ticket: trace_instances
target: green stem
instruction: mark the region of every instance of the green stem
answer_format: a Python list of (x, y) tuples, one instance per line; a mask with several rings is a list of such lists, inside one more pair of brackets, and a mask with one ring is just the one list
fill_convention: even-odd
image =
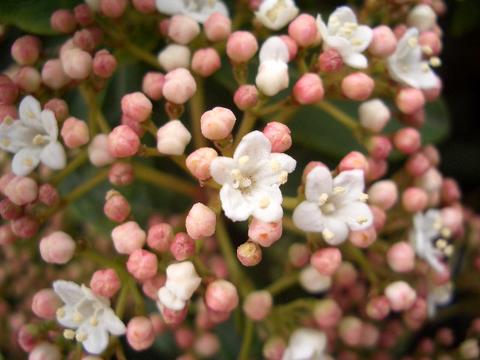
[(201, 132), (200, 119), (202, 115), (205, 108), (204, 89), (203, 79), (199, 77), (196, 77), (197, 89), (194, 95), (190, 100), (190, 113), (192, 129), (193, 133), (194, 143), (197, 148), (207, 146), (207, 141), (203, 136)]
[(257, 118), (254, 114), (248, 111), (246, 111), (241, 121), (240, 126), (236, 134), (236, 135), (233, 148), (237, 148), (236, 147), (244, 136), (253, 129), (254, 126)]
[(254, 324), (252, 320), (247, 318), (245, 324), (243, 336), (243, 340), (240, 352), (238, 359), (241, 360), (248, 360), (254, 333)]
[(108, 123), (103, 114), (98, 106), (95, 92), (89, 88), (84, 85), (80, 86), (80, 91), (86, 103), (89, 110), (89, 120), (90, 128), (92, 135), (96, 134), (96, 126), (98, 125), (102, 133), (108, 134), (110, 131), (110, 127)]
[(116, 315), (120, 318), (122, 318), (125, 312), (125, 310), (127, 302), (128, 297), (129, 287), (124, 285), (121, 290), (116, 304), (115, 311)]
[(353, 131), (357, 130), (359, 127), (359, 123), (347, 114), (342, 111), (337, 107), (326, 100), (323, 100), (315, 105), (329, 114), (343, 125)]
[(299, 203), (299, 199), (297, 198), (285, 196), (283, 198), (282, 206), (287, 209), (293, 210)]
[(59, 184), (62, 180), (84, 164), (85, 164), (88, 159), (88, 155), (86, 150), (81, 150), (75, 157), (72, 161), (70, 161), (66, 167), (59, 172), (53, 175), (50, 180), (49, 183), (50, 183), (55, 186)]
[(298, 274), (294, 273), (296, 274), (292, 274), (282, 277), (278, 280), (268, 286), (268, 287), (264, 289), (269, 292), (273, 296), (277, 295), (283, 291), (291, 287), (296, 285), (298, 282)]
[(348, 243), (344, 245), (344, 250), (347, 256), (351, 258), (363, 271), (367, 277), (372, 287), (376, 287), (379, 282), (377, 275), (371, 267), (371, 265), (365, 257), (361, 250), (352, 245)]

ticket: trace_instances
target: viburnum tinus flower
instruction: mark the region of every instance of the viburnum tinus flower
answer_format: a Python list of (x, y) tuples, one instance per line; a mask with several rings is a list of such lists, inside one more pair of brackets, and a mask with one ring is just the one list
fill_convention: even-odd
[(279, 187), (287, 181), (288, 175), (295, 169), (296, 161), (285, 153), (271, 153), (271, 144), (267, 137), (260, 131), (253, 131), (244, 136), (235, 151), (233, 158), (225, 157), (219, 157), (213, 160), (210, 167), (211, 175), (216, 182), (222, 185), (220, 192), (220, 198), (225, 215), (233, 221), (246, 221), (251, 215), (260, 220), (266, 222), (275, 222), (280, 220), (283, 215), (282, 203), (283, 197)]
[(288, 67), (289, 54), (288, 47), (280, 37), (276, 36), (271, 36), (262, 45), (259, 56), (260, 64), (256, 78), (256, 85), (263, 93), (269, 96), (274, 96), (284, 89), (288, 87), (289, 82)]
[(267, 28), (273, 30), (278, 30), (284, 27), (292, 20), (296, 17), (299, 11), (295, 4), (294, 0), (264, 0), (261, 4), (259, 8), (255, 13), (256, 18)]
[(327, 339), (324, 333), (317, 330), (306, 328), (299, 328), (292, 333), (290, 337), (288, 346), (283, 355), (282, 360), (298, 360), (302, 359), (315, 360), (323, 360), (326, 356), (325, 351), (327, 344)]
[(58, 280), (53, 283), (54, 290), (66, 305), (57, 310), (56, 318), (61, 325), (67, 328), (64, 332), (64, 336), (68, 339), (75, 339), (80, 342), (86, 351), (93, 354), (100, 354), (107, 348), (109, 340), (109, 334), (116, 336), (120, 336), (126, 333), (126, 328), (122, 321), (118, 318), (110, 307), (109, 299), (96, 295), (87, 287), (70, 281)]
[(431, 209), (424, 213), (416, 213), (413, 219), (413, 228), (410, 233), (410, 240), (418, 256), (426, 261), (432, 268), (438, 272), (442, 272), (444, 268), (441, 258), (448, 257), (453, 253), (453, 246), (450, 242), (451, 231), (443, 226), (440, 211), (436, 209)]
[(427, 298), (427, 303), (428, 315), (432, 318), (435, 316), (437, 308), (441, 306), (446, 305), (452, 300), (453, 292), (453, 282), (447, 282), (447, 283), (433, 287), (429, 292)]
[(156, 0), (156, 5), (159, 12), (169, 15), (182, 14), (189, 16), (201, 23), (205, 22), (209, 16), (216, 12), (218, 12), (228, 17), (228, 9), (222, 1), (218, 0), (174, 0), (176, 1), (168, 0)]
[(46, 109), (42, 111), (40, 103), (33, 96), (26, 96), (21, 102), (19, 106), (19, 120), (14, 120), (10, 118), (6, 118), (0, 125), (0, 149), (10, 152), (15, 154), (12, 161), (12, 170), (16, 175), (21, 176), (27, 175), (37, 167), (40, 161), (46, 166), (54, 170), (58, 170), (64, 168), (66, 164), (66, 155), (63, 147), (58, 140), (58, 125), (54, 113), (50, 110)]
[[(423, 58), (422, 48), (418, 41), (419, 31), (415, 28), (410, 28), (398, 42), (396, 50), (388, 59), (387, 65), (390, 76), (396, 81), (402, 84), (416, 88), (423, 89), (430, 89), (438, 86), (439, 81), (437, 77), (430, 67), (429, 62)], [(434, 65), (438, 58), (433, 58), (430, 60)]]
[(343, 59), (344, 63), (351, 67), (361, 69), (368, 67), (368, 59), (361, 53), (368, 48), (373, 36), (372, 30), (368, 26), (362, 25), (358, 25), (357, 19), (355, 13), (348, 7), (344, 6), (336, 9), (330, 16), (326, 25), (320, 14), (317, 17), (318, 28), (324, 42), (324, 50), (333, 49), (337, 51)]
[(293, 214), (293, 221), (297, 227), (307, 232), (321, 233), (326, 242), (332, 245), (338, 245), (347, 239), (350, 230), (355, 231), (365, 230), (372, 225), (373, 216), (369, 207), (365, 202), (367, 195), (363, 193), (364, 187), (364, 174), (362, 170), (353, 170), (343, 171), (333, 179), (329, 170), (322, 166), (317, 166), (307, 174), (305, 189), (306, 200), (297, 206)]

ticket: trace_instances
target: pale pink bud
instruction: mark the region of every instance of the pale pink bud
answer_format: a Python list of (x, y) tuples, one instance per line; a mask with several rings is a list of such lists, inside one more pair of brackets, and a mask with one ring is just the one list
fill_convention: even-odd
[[(285, 342), (282, 338), (278, 337), (273, 337), (269, 339), (268, 339), (264, 345), (263, 348), (262, 353), (265, 359), (270, 360), (281, 360), (284, 353), (287, 347), (287, 346)], [(256, 0), (250, 0), (253, 1), (258, 1)]]
[(228, 39), (226, 51), (228, 56), (232, 62), (237, 63), (243, 63), (247, 62), (254, 56), (258, 49), (258, 43), (256, 37), (251, 33), (247, 31), (236, 31), (231, 34)]
[(44, 109), (46, 109), (51, 110), (55, 115), (56, 120), (60, 122), (64, 121), (68, 116), (69, 114), (69, 108), (67, 103), (62, 99), (56, 98), (52, 98), (54, 99), (50, 99), (46, 104), (45, 102)]
[(102, 78), (106, 79), (111, 77), (115, 71), (117, 67), (117, 61), (115, 57), (110, 53), (106, 50), (99, 50), (95, 55), (93, 59), (92, 69), (94, 74)]
[(382, 320), (387, 317), (390, 311), (390, 305), (388, 299), (384, 296), (378, 296), (373, 298), (367, 303), (366, 312), (369, 317), (375, 320)]
[(181, 232), (176, 234), (170, 246), (170, 251), (175, 259), (178, 261), (182, 261), (187, 259), (195, 254), (195, 242), (188, 234)]
[(121, 122), (122, 125), (126, 125), (127, 126), (132, 130), (133, 130), (138, 137), (142, 137), (145, 133), (145, 129), (140, 122), (139, 122), (134, 118), (132, 118), (122, 113)]
[(186, 161), (186, 165), (189, 170), (195, 177), (201, 181), (207, 180), (211, 177), (210, 170), (210, 165), (213, 160), (218, 156), (217, 152), (212, 148), (208, 147), (204, 147), (196, 150), (187, 157)]
[(105, 134), (98, 134), (93, 138), (88, 147), (88, 156), (90, 161), (93, 165), (97, 167), (101, 167), (112, 163), (115, 159), (111, 154), (108, 148), (108, 136)]
[(145, 232), (141, 229), (137, 223), (133, 221), (130, 221), (123, 224), (119, 225), (113, 229), (111, 235), (116, 251), (121, 254), (130, 254), (134, 251), (142, 248), (145, 243), (146, 237)]
[(272, 309), (273, 301), (272, 295), (267, 291), (255, 291), (250, 293), (244, 300), (242, 308), (247, 317), (255, 321), (260, 321), (267, 317)]
[(456, 202), (460, 200), (461, 196), (461, 191), (458, 184), (456, 180), (452, 178), (445, 178), (442, 183), (442, 187), (441, 191), (442, 201), (447, 204), (451, 204)]
[(201, 203), (196, 203), (190, 210), (186, 218), (185, 224), (187, 232), (192, 239), (198, 239), (211, 236), (215, 233), (216, 221), (216, 216), (213, 210)]
[(428, 89), (424, 89), (422, 92), (426, 100), (427, 101), (432, 102), (436, 100), (440, 97), (443, 88), (443, 84), (440, 78), (436, 77), (436, 85), (433, 87)]
[(153, 300), (158, 300), (158, 292), (161, 287), (165, 285), (166, 279), (164, 275), (156, 275), (142, 282), (142, 292)]
[(123, 114), (132, 119), (139, 122), (142, 122), (148, 119), (152, 112), (152, 103), (143, 93), (139, 92), (135, 92), (123, 96), (121, 102), (121, 107)]
[(173, 15), (170, 19), (168, 30), (168, 36), (175, 42), (179, 44), (186, 45), (192, 41), (200, 32), (200, 27), (198, 23), (192, 17), (185, 15)]
[(10, 200), (7, 198), (0, 200), (0, 215), (3, 219), (8, 220), (12, 220), (20, 218), (23, 214), (23, 210), (22, 207), (15, 204)]
[(353, 151), (349, 153), (339, 162), (338, 169), (341, 173), (343, 171), (356, 169), (360, 169), (367, 173), (368, 169), (368, 163), (366, 157), (361, 153), (357, 151)]
[(388, 163), (386, 160), (380, 159), (376, 159), (371, 157), (367, 159), (368, 163), (368, 171), (366, 175), (366, 179), (370, 182), (375, 181), (383, 177), (386, 173), (388, 169)]
[(147, 239), (147, 243), (149, 247), (159, 252), (165, 252), (169, 249), (174, 237), (173, 234), (173, 230), (171, 226), (167, 223), (160, 223), (162, 224), (157, 224), (150, 227), (148, 231)]
[(383, 58), (390, 56), (396, 49), (397, 45), (397, 39), (394, 33), (389, 27), (384, 25), (380, 25), (373, 29), (373, 37), (368, 49), (371, 54), (378, 57)]
[(225, 280), (216, 280), (208, 285), (205, 296), (205, 302), (207, 307), (212, 310), (219, 312), (231, 312), (237, 307), (239, 302), (239, 298), (237, 290), (235, 286), (231, 283)]
[(340, 321), (339, 328), (339, 335), (342, 340), (346, 345), (351, 346), (357, 346), (360, 344), (362, 337), (363, 325), (360, 319), (352, 316), (347, 316)]
[(330, 247), (317, 250), (312, 255), (310, 259), (310, 264), (321, 274), (325, 276), (329, 276), (333, 275), (340, 265), (342, 261), (342, 257), (341, 253), (339, 249), (334, 247)]
[(219, 340), (217, 336), (211, 333), (204, 333), (198, 336), (195, 340), (194, 346), (195, 352), (203, 358), (209, 358), (213, 357), (217, 353), (218, 353), (220, 348), (220, 344)]
[(123, 186), (128, 185), (132, 183), (134, 179), (134, 170), (132, 165), (128, 163), (120, 162), (116, 162), (118, 163), (113, 164), (109, 172), (109, 181), (114, 185), (119, 186)]
[(60, 351), (56, 345), (53, 345), (47, 342), (42, 342), (34, 347), (34, 348), (30, 353), (27, 360), (62, 360), (62, 355)]
[(15, 82), (20, 89), (28, 93), (35, 93), (39, 88), (41, 84), (41, 76), (37, 69), (32, 67), (27, 66), (20, 69), (15, 76)]
[(162, 318), (160, 314), (156, 313), (153, 313), (149, 315), (149, 318), (152, 323), (152, 325), (156, 334), (158, 335), (162, 333), (166, 330), (166, 325)]
[(165, 71), (172, 71), (178, 69), (188, 68), (190, 63), (191, 51), (187, 46), (175, 44), (170, 44), (163, 49), (158, 55), (158, 61)]
[(387, 261), (390, 267), (395, 271), (400, 273), (409, 272), (413, 270), (415, 266), (415, 253), (412, 247), (408, 242), (403, 241), (396, 243), (389, 248), (387, 254)]
[(95, 49), (96, 45), (95, 40), (93, 36), (93, 33), (88, 29), (82, 29), (84, 30), (80, 30), (76, 31), (73, 37), (73, 45), (78, 48), (85, 51), (90, 53), (91, 52)]
[(248, 241), (237, 247), (237, 258), (243, 265), (248, 267), (257, 265), (261, 261), (262, 257), (262, 251), (259, 245), (250, 241)]
[(37, 37), (30, 35), (26, 35), (16, 39), (11, 48), (11, 55), (14, 60), (20, 65), (31, 65), (35, 63), (38, 59), (40, 54), (40, 41)]
[(114, 269), (110, 268), (95, 271), (92, 276), (90, 282), (90, 287), (95, 294), (109, 298), (113, 297), (121, 288), (121, 283), (120, 279)]
[(50, 24), (53, 30), (58, 32), (67, 34), (73, 32), (76, 27), (76, 20), (73, 13), (71, 11), (64, 9), (59, 9), (52, 14), (50, 18)]
[(420, 152), (419, 152), (410, 156), (405, 164), (405, 168), (408, 174), (414, 177), (419, 177), (423, 175), (431, 168), (431, 164), (427, 156)]
[(71, 260), (75, 252), (76, 244), (72, 237), (66, 233), (61, 231), (57, 231), (46, 236), (41, 239), (39, 246), (42, 259), (48, 263), (59, 264), (64, 264)]
[(68, 117), (63, 124), (61, 131), (61, 135), (65, 145), (69, 148), (74, 149), (82, 146), (89, 142), (89, 129), (87, 124), (83, 121), (74, 117)]
[(379, 339), (380, 335), (379, 330), (373, 324), (367, 323), (363, 323), (362, 328), (361, 345), (368, 348), (373, 348), (377, 343)]
[(51, 59), (44, 63), (41, 73), (42, 80), (45, 85), (50, 88), (54, 90), (58, 90), (66, 85), (70, 82), (70, 78), (65, 72), (63, 68), (62, 63), (60, 59)]
[(341, 87), (343, 93), (348, 99), (359, 101), (363, 101), (370, 97), (373, 91), (375, 84), (372, 78), (365, 74), (360, 72), (356, 72), (348, 75), (342, 80)]
[(312, 73), (308, 73), (301, 76), (295, 84), (293, 88), (293, 96), (297, 102), (303, 105), (313, 104), (322, 100), (324, 95), (324, 91), (323, 84), (321, 78), (316, 74)]
[(349, 236), (349, 238), (348, 236), (350, 242), (357, 247), (362, 248), (366, 248), (372, 244), (377, 238), (377, 234), (374, 226), (371, 226), (371, 227), (365, 230), (355, 231), (350, 231)]
[(226, 108), (220, 107), (216, 107), (211, 110), (207, 111), (202, 115), (200, 120), (201, 124), (201, 131), (204, 137), (210, 140), (221, 140), (226, 138), (230, 135), (234, 125), (236, 121), (236, 117), (232, 111)]
[(314, 17), (310, 15), (306, 14), (302, 14), (297, 17), (289, 24), (288, 31), (289, 36), (301, 47), (307, 47), (314, 44), (317, 40), (318, 34), (318, 30), (316, 21)]
[(376, 135), (369, 138), (367, 142), (366, 146), (371, 156), (376, 159), (384, 159), (388, 158), (393, 146), (390, 140), (387, 136), (380, 135)]
[(161, 305), (160, 309), (163, 319), (164, 320), (166, 324), (168, 324), (172, 326), (176, 326), (183, 322), (185, 319), (187, 315), (188, 311), (188, 306), (185, 306), (184, 309), (178, 311), (172, 310), (166, 307), (162, 306)]
[(157, 134), (157, 148), (160, 153), (170, 155), (182, 155), (191, 139), (191, 135), (187, 128), (178, 120), (172, 120), (167, 123), (158, 129)]
[(429, 160), (433, 167), (434, 166), (438, 166), (440, 163), (440, 154), (438, 150), (435, 146), (430, 144), (431, 145), (426, 145), (422, 150), (422, 152)]
[(289, 260), (292, 265), (296, 268), (301, 268), (305, 266), (309, 261), (310, 257), (310, 252), (308, 248), (305, 244), (295, 243), (289, 247), (288, 254)]
[(317, 325), (322, 329), (330, 329), (336, 326), (339, 322), (343, 314), (342, 310), (335, 300), (331, 299), (323, 299), (318, 302), (315, 306), (313, 310), (313, 317)]
[(433, 31), (422, 31), (419, 37), (419, 43), (427, 54), (428, 55), (439, 55), (442, 49), (442, 42), (438, 34)]
[(335, 281), (338, 286), (346, 288), (351, 287), (354, 285), (358, 278), (358, 273), (354, 266), (350, 263), (348, 262), (343, 262), (335, 274)]
[(18, 331), (17, 336), (17, 340), (18, 344), (23, 351), (27, 352), (31, 352), (35, 346), (37, 346), (39, 341), (38, 336), (38, 332), (37, 327), (33, 324), (25, 324), (27, 325), (22, 325)]
[(174, 335), (176, 344), (180, 349), (186, 349), (192, 346), (195, 338), (195, 335), (191, 328), (184, 326), (177, 328)]
[(6, 75), (0, 74), (0, 104), (4, 104), (7, 105), (12, 104), (16, 101), (18, 94), (18, 88), (16, 84)]
[(134, 350), (139, 351), (147, 349), (152, 345), (155, 339), (155, 332), (153, 328), (152, 324), (149, 318), (142, 316), (136, 316), (129, 321), (127, 327), (126, 335), (128, 343)]
[(137, 249), (132, 252), (129, 257), (127, 263), (127, 268), (128, 272), (134, 276), (138, 280), (142, 281), (153, 277), (157, 273), (158, 265), (158, 261), (156, 255), (148, 251), (141, 249)]
[(16, 178), (16, 175), (11, 172), (5, 172), (0, 178), (0, 192), (3, 194), (5, 194), (5, 190), (9, 183), (15, 178)]
[(254, 217), (252, 221), (249, 225), (248, 232), (249, 239), (263, 247), (270, 247), (274, 243), (279, 240), (282, 235), (282, 222), (264, 222), (255, 218)]
[(159, 72), (155, 72), (151, 71), (151, 72), (146, 73), (143, 79), (142, 86), (142, 92), (146, 94), (150, 99), (155, 100), (160, 100), (164, 94), (162, 92), (165, 79), (163, 74)]
[(204, 77), (210, 76), (221, 68), (221, 59), (217, 51), (213, 48), (202, 48), (204, 49), (199, 49), (193, 54), (191, 67), (194, 72)]
[(257, 103), (259, 94), (257, 88), (253, 85), (241, 85), (236, 91), (234, 95), (234, 100), (233, 98), (235, 104), (239, 109), (244, 111), (248, 109), (253, 108)]
[(117, 158), (122, 158), (132, 156), (136, 154), (140, 146), (140, 140), (138, 136), (131, 128), (126, 125), (120, 125), (113, 129), (111, 133), (108, 136), (108, 149), (111, 155)]
[(427, 207), (428, 203), (428, 196), (425, 190), (418, 187), (409, 187), (403, 192), (402, 197), (402, 204), (405, 210), (409, 212), (414, 213), (422, 211)]
[(132, 3), (135, 9), (144, 14), (148, 14), (152, 13), (156, 11), (156, 7), (155, 0), (132, 0)]
[(14, 235), (21, 238), (26, 239), (33, 237), (37, 233), (39, 228), (39, 224), (37, 220), (27, 215), (11, 221), (11, 229)]
[(128, 0), (100, 0), (100, 9), (103, 14), (108, 17), (113, 18), (117, 18), (121, 17), (124, 13), (128, 4)]
[(464, 219), (463, 214), (461, 208), (457, 207), (449, 206), (451, 207), (446, 207), (442, 208), (441, 212), (442, 224), (452, 230), (452, 232), (457, 233), (461, 228), (463, 224)]
[(213, 14), (208, 17), (204, 24), (204, 32), (208, 40), (212, 42), (218, 42), (227, 39), (231, 32), (231, 22), (230, 18), (218, 12), (214, 12)]
[(48, 288), (36, 292), (32, 300), (32, 310), (35, 315), (43, 319), (50, 320), (55, 319), (57, 309), (62, 305), (62, 301), (60, 299), (52, 289)]
[(4, 190), (5, 195), (15, 204), (21, 206), (25, 205), (32, 202), (37, 199), (38, 193), (38, 186), (36, 182), (32, 178), (26, 177), (22, 177), (18, 176), (9, 181)]
[(395, 100), (397, 106), (400, 111), (405, 114), (412, 114), (420, 110), (424, 106), (425, 102), (425, 98), (421, 90), (413, 88), (403, 88), (397, 93)]
[(264, 127), (263, 134), (268, 138), (272, 145), (272, 152), (285, 152), (291, 147), (292, 143), (291, 132), (288, 126), (278, 122), (270, 122)]
[(412, 154), (420, 149), (421, 145), (421, 136), (418, 130), (410, 127), (406, 127), (401, 129), (396, 132), (393, 138), (393, 142), (396, 148), (401, 152), (405, 154)]
[(397, 311), (401, 311), (408, 310), (414, 303), (417, 297), (415, 290), (407, 283), (404, 281), (397, 281), (392, 283), (387, 286), (384, 292), (391, 306), (392, 310)]
[(359, 116), (361, 125), (365, 128), (371, 131), (376, 133), (381, 132), (389, 120), (391, 115), (389, 108), (379, 99), (373, 99), (368, 101), (361, 104), (359, 108)]
[(165, 75), (165, 81), (162, 88), (163, 96), (169, 101), (175, 104), (182, 104), (186, 102), (195, 94), (196, 90), (196, 83), (193, 77), (190, 72), (186, 69), (181, 68), (171, 71)]
[(104, 207), (103, 209), (106, 216), (111, 220), (120, 223), (126, 220), (130, 214), (131, 208), (126, 198), (118, 192), (114, 190), (107, 191)]
[(368, 191), (369, 201), (370, 204), (375, 205), (385, 210), (387, 210), (393, 207), (397, 201), (398, 197), (398, 192), (397, 185), (391, 180), (381, 180), (371, 185)]
[(78, 4), (74, 9), (74, 14), (75, 18), (79, 25), (84, 26), (86, 26), (91, 25), (94, 19), (94, 15), (92, 9), (86, 4)]
[(63, 69), (66, 75), (73, 79), (80, 80), (86, 79), (89, 75), (91, 71), (92, 67), (92, 59), (91, 55), (87, 52), (77, 48), (74, 48), (67, 50), (62, 54), (61, 58)]
[(370, 206), (373, 216), (373, 222), (374, 228), (378, 231), (382, 230), (385, 224), (386, 220), (386, 211), (376, 206)]

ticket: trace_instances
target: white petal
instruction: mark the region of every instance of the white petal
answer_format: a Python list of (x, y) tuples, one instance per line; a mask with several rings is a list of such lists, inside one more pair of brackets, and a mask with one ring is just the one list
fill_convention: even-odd
[(306, 179), (305, 192), (305, 196), (307, 200), (316, 203), (319, 201), (321, 195), (324, 194), (330, 195), (332, 191), (332, 186), (333, 180), (330, 171), (325, 167), (321, 166), (317, 166), (312, 170), (308, 174)]
[(165, 282), (165, 287), (169, 290), (178, 298), (184, 301), (188, 301), (192, 296), (199, 286), (201, 282), (201, 277), (189, 277), (191, 278), (186, 278), (178, 280), (167, 279), (166, 284)]
[(323, 231), (324, 227), (324, 217), (317, 204), (309, 201), (304, 201), (296, 207), (293, 213), (293, 221), (296, 226), (300, 229), (306, 232), (314, 232), (318, 233)]
[(212, 162), (210, 166), (210, 172), (214, 180), (218, 183), (223, 185), (224, 184), (230, 182), (232, 177), (231, 172), (235, 168), (236, 164), (234, 160), (230, 158), (226, 157), (216, 157)]
[(190, 10), (186, 10), (185, 14), (191, 17), (200, 23), (204, 23), (213, 13), (218, 12), (227, 17), (229, 16), (229, 12), (227, 7), (222, 1), (216, 0), (213, 4), (213, 6), (207, 1), (203, 7), (199, 12), (196, 8), (194, 11)]
[[(265, 188), (262, 188), (261, 191), (256, 191), (254, 195), (252, 196), (253, 200), (256, 204), (256, 206), (253, 212), (253, 216), (258, 219), (264, 222), (277, 222), (281, 220), (283, 216), (283, 210), (281, 206), (282, 200), (282, 195), (280, 189), (276, 185)], [(261, 203), (266, 201), (268, 205), (266, 207)]]
[(345, 204), (342, 208), (338, 209), (335, 215), (339, 219), (348, 224), (348, 227), (353, 231), (359, 231), (368, 229), (372, 224), (373, 220), (373, 216), (371, 211), (368, 205), (359, 201), (355, 201), (348, 204)]
[(79, 285), (71, 281), (58, 280), (53, 283), (53, 289), (62, 300), (65, 304), (74, 306), (83, 299), (84, 295)]
[(293, 0), (264, 0), (261, 4), (258, 10), (255, 14), (256, 18), (266, 27), (272, 30), (278, 30), (284, 27), (292, 20), (296, 17), (299, 11), (295, 4)]
[(227, 184), (222, 187), (220, 191), (220, 197), (222, 205), (225, 215), (233, 221), (246, 221), (253, 211), (253, 205), (248, 202), (242, 194), (241, 192), (231, 187), (231, 186)]
[(14, 156), (12, 160), (12, 171), (18, 176), (25, 176), (31, 173), (38, 165), (40, 161), (40, 150), (33, 148), (24, 148), (17, 152)]
[(335, 28), (334, 24), (338, 23), (343, 24), (347, 22), (352, 23), (357, 23), (357, 19), (356, 16), (352, 10), (347, 6), (341, 6), (343, 7), (339, 7), (330, 15), (329, 19), (328, 24), (329, 31), (331, 28)]
[(63, 169), (66, 165), (66, 156), (65, 151), (62, 145), (57, 141), (50, 143), (42, 149), (40, 157), (42, 163), (48, 167), (53, 170), (58, 170)]
[(264, 94), (268, 96), (275, 96), (281, 91), (289, 87), (289, 81), (288, 66), (285, 62), (281, 61), (272, 60), (268, 60), (261, 63), (255, 80), (256, 85), (260, 91)]
[(367, 26), (363, 25), (360, 25), (356, 30), (352, 36), (352, 40), (353, 39), (359, 42), (357, 43), (352, 44), (353, 46), (354, 51), (358, 52), (362, 52), (367, 49), (371, 42), (373, 37), (373, 32), (371, 28)]
[(267, 137), (263, 133), (259, 131), (252, 131), (244, 136), (238, 145), (235, 151), (233, 158), (237, 161), (244, 156), (248, 157), (250, 163), (254, 164), (266, 159), (270, 156), (271, 150), (271, 144)]
[(100, 324), (95, 327), (85, 323), (78, 329), (78, 332), (84, 332), (87, 336), (86, 340), (82, 342), (84, 349), (88, 352), (92, 354), (100, 354), (107, 348), (109, 341), (108, 333), (104, 327)]
[(351, 53), (351, 54), (344, 57), (343, 58), (345, 64), (353, 68), (360, 69), (364, 69), (368, 67), (368, 61), (366, 57), (362, 54), (358, 53)]
[(319, 13), (316, 18), (317, 28), (323, 40), (329, 36), (327, 26), (323, 20), (322, 16)]
[(264, 42), (262, 46), (259, 55), (260, 63), (271, 60), (280, 61), (286, 63), (289, 61), (289, 51), (287, 46), (283, 40), (278, 36), (271, 36)]
[(182, 13), (186, 10), (185, 9), (184, 1), (160, 0), (156, 0), (156, 6), (159, 12), (163, 13), (167, 15), (172, 15)]
[(41, 112), (41, 119), (42, 125), (45, 131), (49, 136), (52, 141), (56, 140), (58, 136), (58, 124), (55, 118), (55, 117), (54, 113), (50, 110), (46, 109)]
[(126, 330), (126, 328), (124, 324), (115, 314), (112, 309), (108, 308), (106, 308), (105, 310), (104, 308), (104, 313), (101, 320), (102, 323), (105, 327), (107, 331), (113, 335), (118, 336), (125, 334)]
[(167, 308), (172, 310), (179, 311), (185, 308), (186, 303), (185, 300), (179, 298), (171, 291), (165, 287), (163, 287), (158, 291), (158, 295), (159, 301), (160, 303)]
[(19, 108), (19, 116), (22, 121), (29, 126), (34, 128), (38, 130), (42, 130), (42, 126), (40, 121), (41, 107), (39, 101), (32, 96), (28, 96), (24, 97), (20, 103)]
[(331, 216), (329, 217), (325, 217), (324, 222), (324, 230), (329, 232), (329, 234), (333, 236), (330, 237), (324, 236), (324, 239), (328, 244), (336, 246), (344, 242), (348, 238), (349, 230), (347, 224), (342, 219), (338, 219), (335, 217)]
[(346, 203), (359, 200), (364, 190), (364, 172), (361, 170), (355, 169), (357, 170), (350, 170), (344, 171), (339, 174), (334, 178), (333, 183), (333, 187), (339, 187), (344, 189), (343, 193), (337, 195), (337, 197), (342, 203)]
[(64, 327), (69, 328), (75, 329), (79, 326), (79, 322), (73, 319), (74, 315), (77, 311), (76, 310), (73, 306), (67, 305), (63, 307), (63, 316), (57, 316), (56, 318), (58, 323)]

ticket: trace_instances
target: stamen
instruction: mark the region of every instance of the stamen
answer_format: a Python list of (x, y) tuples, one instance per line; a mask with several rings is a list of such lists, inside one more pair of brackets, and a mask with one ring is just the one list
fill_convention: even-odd
[(27, 116), (28, 117), (33, 119), (34, 117), (35, 119), (35, 115), (31, 110), (27, 110), (26, 114)]
[(355, 38), (356, 39), (352, 39), (351, 42), (352, 45), (358, 46), (362, 45), (363, 41), (361, 39)]
[(448, 244), (448, 242), (444, 239), (441, 238), (437, 240), (435, 244), (437, 248), (441, 250), (442, 249), (446, 248)]
[(339, 186), (338, 187), (334, 187), (333, 190), (333, 194), (336, 195), (344, 193), (347, 190), (343, 187)]
[(433, 54), (433, 51), (431, 47), (426, 45), (421, 47), (423, 48), (422, 49), (423, 53), (429, 56)]
[(366, 193), (362, 193), (359, 197), (359, 201), (366, 202), (368, 201), (369, 197), (370, 196)]
[(450, 238), (452, 234), (451, 230), (449, 228), (443, 227), (445, 228), (442, 228), (440, 232), (442, 236), (446, 238)]
[(14, 120), (11, 116), (8, 116), (4, 118), (3, 122), (4, 124), (9, 126), (13, 124)]
[(282, 171), (279, 176), (279, 181), (281, 185), (282, 183), (282, 185), (286, 183), (288, 179), (288, 172), (286, 171)]
[(272, 160), (270, 163), (270, 164), (272, 171), (277, 172), (281, 169), (281, 167), (280, 163), (276, 160)]
[(441, 62), (440, 58), (436, 57), (432, 57), (429, 62), (432, 67), (437, 67), (441, 66)]
[(368, 218), (367, 218), (363, 216), (359, 216), (361, 217), (357, 217), (356, 222), (361, 225), (362, 225), (368, 222)]
[(259, 205), (259, 207), (263, 209), (267, 208), (270, 204), (270, 199), (266, 197), (264, 197), (260, 200)]
[(88, 335), (86, 333), (82, 332), (77, 332), (75, 337), (78, 342), (82, 342), (85, 341), (88, 337)]
[(411, 48), (415, 48), (418, 44), (418, 39), (416, 37), (412, 37), (408, 39), (408, 44)]
[(430, 67), (429, 67), (428, 63), (425, 62), (421, 64), (421, 67), (422, 71), (426, 73), (430, 71)]
[(443, 251), (446, 256), (450, 257), (453, 253), (454, 249), (453, 245), (448, 245)]
[(320, 206), (324, 205), (327, 201), (329, 197), (328, 194), (324, 193), (322, 193), (319, 198), (319, 204)]
[(24, 165), (29, 167), (33, 165), (33, 159), (29, 157), (27, 159), (26, 157), (23, 161), (23, 163)]
[(98, 320), (95, 316), (91, 318), (90, 321), (89, 321), (92, 326), (97, 326), (99, 322), (98, 321)]
[(334, 212), (336, 208), (335, 208), (334, 204), (330, 203), (326, 203), (326, 204), (322, 206), (324, 207), (322, 209), (324, 213), (330, 213)]
[(63, 336), (67, 339), (69, 340), (73, 340), (75, 337), (75, 331), (74, 331), (71, 329), (65, 329), (63, 333)]
[(441, 219), (440, 221), (439, 219), (435, 221), (433, 225), (433, 228), (436, 230), (440, 231), (442, 227), (442, 224)]
[(82, 313), (81, 315), (79, 312), (75, 312), (73, 316), (73, 321), (76, 323), (81, 323), (83, 319)]
[(34, 145), (42, 145), (46, 143), (47, 142), (47, 138), (44, 135), (38, 134), (33, 138), (32, 143)]
[(322, 232), (322, 234), (325, 240), (328, 240), (326, 241), (333, 239), (334, 235), (334, 233), (328, 229), (326, 227)]
[(245, 155), (243, 156), (241, 156), (238, 161), (240, 165), (244, 165), (250, 160), (249, 156)]
[(64, 307), (57, 309), (56, 313), (56, 317), (59, 318), (63, 318), (65, 315), (65, 311)]

